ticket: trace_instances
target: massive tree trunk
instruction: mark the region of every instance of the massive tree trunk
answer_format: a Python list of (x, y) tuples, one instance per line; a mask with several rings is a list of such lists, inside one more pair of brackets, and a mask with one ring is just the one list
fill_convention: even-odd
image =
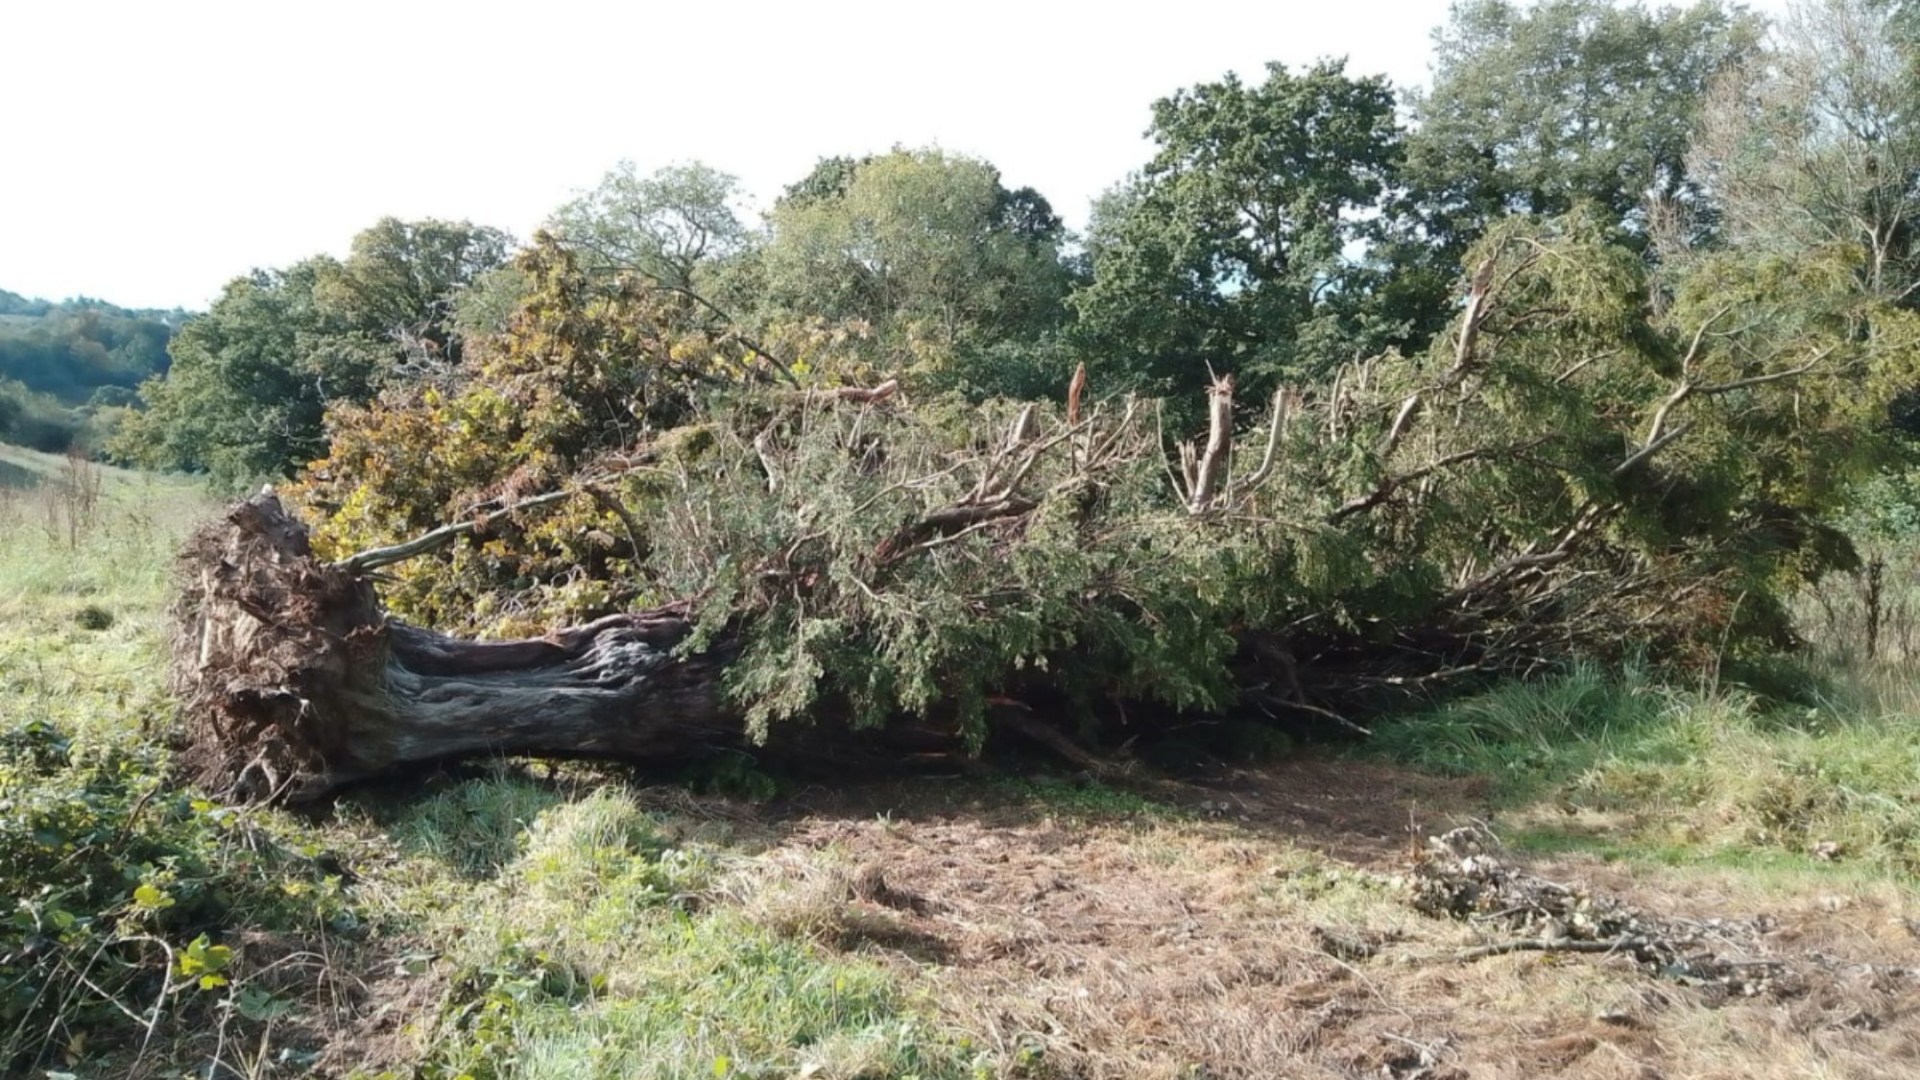
[(369, 580), (358, 572), (315, 559), (304, 527), (269, 493), (239, 504), (198, 533), (185, 552), (182, 591), (175, 608), (173, 681), (184, 708), (187, 744), (182, 758), (198, 783), (235, 797), (297, 800), (316, 796), (342, 784), (422, 763), (483, 754), (526, 754), (662, 761), (741, 741), (741, 722), (722, 702), (719, 685), (726, 645), (682, 658), (673, 649), (692, 629), (679, 607), (607, 618), (535, 639), (493, 642), (461, 641), (386, 617)]

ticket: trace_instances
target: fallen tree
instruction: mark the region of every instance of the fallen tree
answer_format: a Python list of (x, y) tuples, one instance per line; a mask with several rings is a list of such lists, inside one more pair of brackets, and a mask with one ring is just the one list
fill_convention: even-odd
[[(301, 798), (424, 762), (498, 753), (669, 760), (731, 747), (817, 764), (970, 753), (1002, 733), (1091, 764), (1090, 749), (1205, 723), (1281, 723), (1296, 731), (1352, 734), (1382, 701), (1588, 655), (1644, 650), (1674, 664), (1781, 642), (1778, 593), (1791, 571), (1844, 561), (1847, 552), (1752, 462), (1766, 439), (1791, 438), (1799, 454), (1834, 410), (1823, 381), (1858, 361), (1823, 336), (1726, 327), (1722, 311), (1688, 323), (1649, 323), (1637, 262), (1569, 231), (1492, 239), (1469, 280), (1455, 332), (1429, 356), (1366, 359), (1322, 382), (1280, 387), (1248, 417), (1231, 378), (1216, 381), (1200, 436), (1170, 445), (1154, 402), (1124, 395), (1090, 402), (1083, 368), (1064, 404), (914, 400), (894, 388), (797, 391), (772, 383), (717, 390), (651, 427), (631, 397), (640, 366), (565, 365), (504, 345), (452, 394), (436, 389), (335, 418), (334, 452), (298, 491), (318, 534), (264, 494), (197, 534), (182, 562), (172, 675), (184, 707), (187, 763), (208, 787), (250, 797)], [(450, 636), (403, 621), (410, 614), (473, 632), (583, 620), (570, 628), (512, 641)]]

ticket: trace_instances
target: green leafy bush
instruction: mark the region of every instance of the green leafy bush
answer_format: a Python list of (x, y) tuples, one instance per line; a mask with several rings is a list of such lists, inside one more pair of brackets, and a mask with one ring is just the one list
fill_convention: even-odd
[(0, 895), (11, 899), (0, 925), (0, 1068), (28, 1069), (141, 1043), (149, 1026), (168, 1028), (187, 1017), (211, 1015), (213, 1004), (237, 992), (228, 979), (237, 957), (222, 939), (226, 928), (242, 925), (299, 932), (352, 929), (353, 916), (336, 875), (325, 870), (321, 851), (285, 837), (270, 819), (168, 790), (164, 753), (144, 743), (78, 743), (50, 724), (35, 722), (0, 733)]

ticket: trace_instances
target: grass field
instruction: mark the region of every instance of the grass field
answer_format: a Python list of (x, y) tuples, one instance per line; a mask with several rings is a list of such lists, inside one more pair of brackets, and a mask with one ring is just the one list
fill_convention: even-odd
[[(169, 782), (163, 641), (169, 555), (193, 523), (218, 509), (196, 486), (0, 447), (0, 888), (15, 906), (0, 934), (0, 1073), (33, 1077), (1263, 1077), (1900, 1077), (1920, 1071), (1919, 762), (1912, 680), (1896, 669), (1843, 673), (1790, 709), (1727, 690), (1662, 686), (1634, 672), (1582, 670), (1388, 723), (1365, 753), (1226, 766), (1207, 781), (915, 778), (842, 790), (788, 789), (764, 802), (702, 796), (605, 768), (476, 762), (400, 788), (356, 791), (316, 816), (219, 806)], [(1478, 820), (1504, 840), (1503, 863), (1667, 921), (1701, 927), (1701, 948), (1779, 973), (1739, 989), (1605, 954), (1539, 949), (1463, 961), (1460, 951), (1512, 935), (1499, 919), (1435, 917), (1408, 902), (1430, 836)]]

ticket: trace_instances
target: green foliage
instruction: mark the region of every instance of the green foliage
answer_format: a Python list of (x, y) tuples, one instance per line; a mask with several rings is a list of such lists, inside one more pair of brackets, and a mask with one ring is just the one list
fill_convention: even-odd
[(337, 876), (323, 869), (319, 851), (278, 831), (270, 820), (217, 806), (163, 786), (164, 759), (154, 746), (78, 742), (53, 725), (33, 720), (0, 733), (0, 891), (13, 902), (0, 925), (0, 1064), (27, 1069), (52, 1060), (57, 1048), (137, 1038), (145, 1026), (122, 1002), (127, 997), (163, 1014), (211, 1014), (216, 992), (227, 986), (235, 950), (216, 941), (223, 927), (239, 923), (286, 931), (351, 930), (354, 920)]
[[(687, 466), (687, 476), (706, 476), (697, 502), (683, 502), (670, 485), (629, 487), (640, 518), (652, 522), (655, 557), (647, 567), (663, 595), (702, 595), (701, 619), (714, 630), (739, 623), (750, 628), (728, 688), (761, 736), (772, 723), (809, 713), (825, 698), (847, 703), (858, 725), (875, 725), (896, 714), (951, 715), (976, 739), (983, 738), (987, 698), (1025, 681), (1044, 681), (1083, 703), (1113, 692), (1192, 708), (1225, 704), (1232, 614), (1273, 602), (1271, 588), (1235, 594), (1227, 583), (1274, 563), (1253, 538), (1199, 534), (1168, 504), (1160, 476), (1142, 467), (1107, 476), (1078, 478), (1066, 454), (1036, 463), (1026, 478), (1033, 490), (1063, 493), (1021, 525), (964, 536), (919, 558), (907, 546), (936, 543), (937, 537), (903, 538), (902, 528), (963, 496), (981, 477), (945, 468), (956, 434), (1006, 426), (1012, 411), (925, 407), (889, 416), (825, 411), (773, 427), (781, 490), (771, 499), (748, 430), (723, 422), (710, 451)], [(869, 441), (877, 469), (848, 468)], [(726, 533), (703, 542), (707, 512)], [(1129, 442), (1146, 434), (1136, 426), (1115, 433)]]
[[(609, 276), (585, 267), (570, 249), (544, 235), (513, 264), (524, 290), (507, 331), (473, 342), (467, 363), (441, 378), (398, 384), (370, 408), (340, 407), (330, 413), (331, 454), (304, 478), (309, 507), (327, 517), (315, 540), (321, 552), (341, 555), (385, 537), (422, 531), (440, 521), (484, 512), (555, 485), (612, 453), (629, 450), (655, 432), (688, 418), (697, 393), (776, 378), (774, 364), (698, 298), (635, 275)], [(463, 626), (510, 616), (514, 625), (533, 625), (529, 617), (603, 609), (638, 597), (628, 566), (638, 553), (628, 525), (604, 506), (585, 499), (527, 529), (503, 520), (499, 531), (453, 553), (460, 568), (451, 576), (432, 573), (429, 563), (398, 567), (388, 601), (416, 618)]]
[(317, 256), (280, 271), (258, 271), (230, 283), (207, 313), (189, 321), (172, 343), (173, 366), (164, 380), (150, 380), (142, 389), (149, 410), (130, 419), (114, 448), (123, 457), (152, 467), (211, 471), (216, 483), (231, 490), (265, 478), (278, 478), (326, 452), (323, 418), (328, 407), (364, 402), (402, 370), (435, 371), (458, 361), (460, 349), (452, 324), (454, 294), (503, 259), (508, 239), (494, 229), (432, 221), (406, 223), (388, 218), (357, 236), (346, 261)]
[(1714, 80), (1756, 53), (1762, 24), (1753, 14), (1708, 0), (1688, 7), (1649, 8), (1597, 0), (1548, 0), (1524, 6), (1504, 0), (1471, 0), (1453, 7), (1449, 25), (1436, 32), (1433, 89), (1412, 99), (1415, 128), (1408, 141), (1406, 174), (1420, 230), (1443, 258), (1455, 256), (1505, 214), (1560, 215), (1584, 202), (1596, 206), (1629, 246), (1644, 247), (1655, 229), (1675, 227), (1690, 215), (1696, 228), (1711, 221), (1700, 177), (1686, 166), (1695, 122)]
[[(1033, 341), (1060, 324), (1070, 274), (1061, 259), (1062, 230), (1046, 201), (1030, 189), (1008, 190), (988, 162), (935, 150), (898, 150), (859, 161), (828, 159), (769, 213), (769, 235), (757, 259), (755, 286), (765, 291), (757, 318), (764, 325), (782, 325), (814, 319), (866, 328), (861, 358), (884, 371), (919, 374), (935, 382), (951, 378), (950, 368), (1004, 343)], [(974, 363), (974, 378), (991, 378), (990, 368)]]
[(1233, 372), (1255, 391), (1282, 376), (1316, 375), (1403, 338), (1407, 328), (1373, 296), (1377, 276), (1348, 250), (1376, 234), (1376, 211), (1394, 179), (1402, 151), (1393, 93), (1383, 78), (1349, 78), (1339, 62), (1324, 62), (1297, 75), (1273, 63), (1263, 84), (1245, 85), (1236, 76), (1186, 89), (1155, 104), (1150, 134), (1158, 151), (1139, 176), (1099, 204), (1089, 241), (1093, 277), (1073, 297), (1077, 338), (1102, 379), (1154, 393), (1196, 394), (1212, 372)]

